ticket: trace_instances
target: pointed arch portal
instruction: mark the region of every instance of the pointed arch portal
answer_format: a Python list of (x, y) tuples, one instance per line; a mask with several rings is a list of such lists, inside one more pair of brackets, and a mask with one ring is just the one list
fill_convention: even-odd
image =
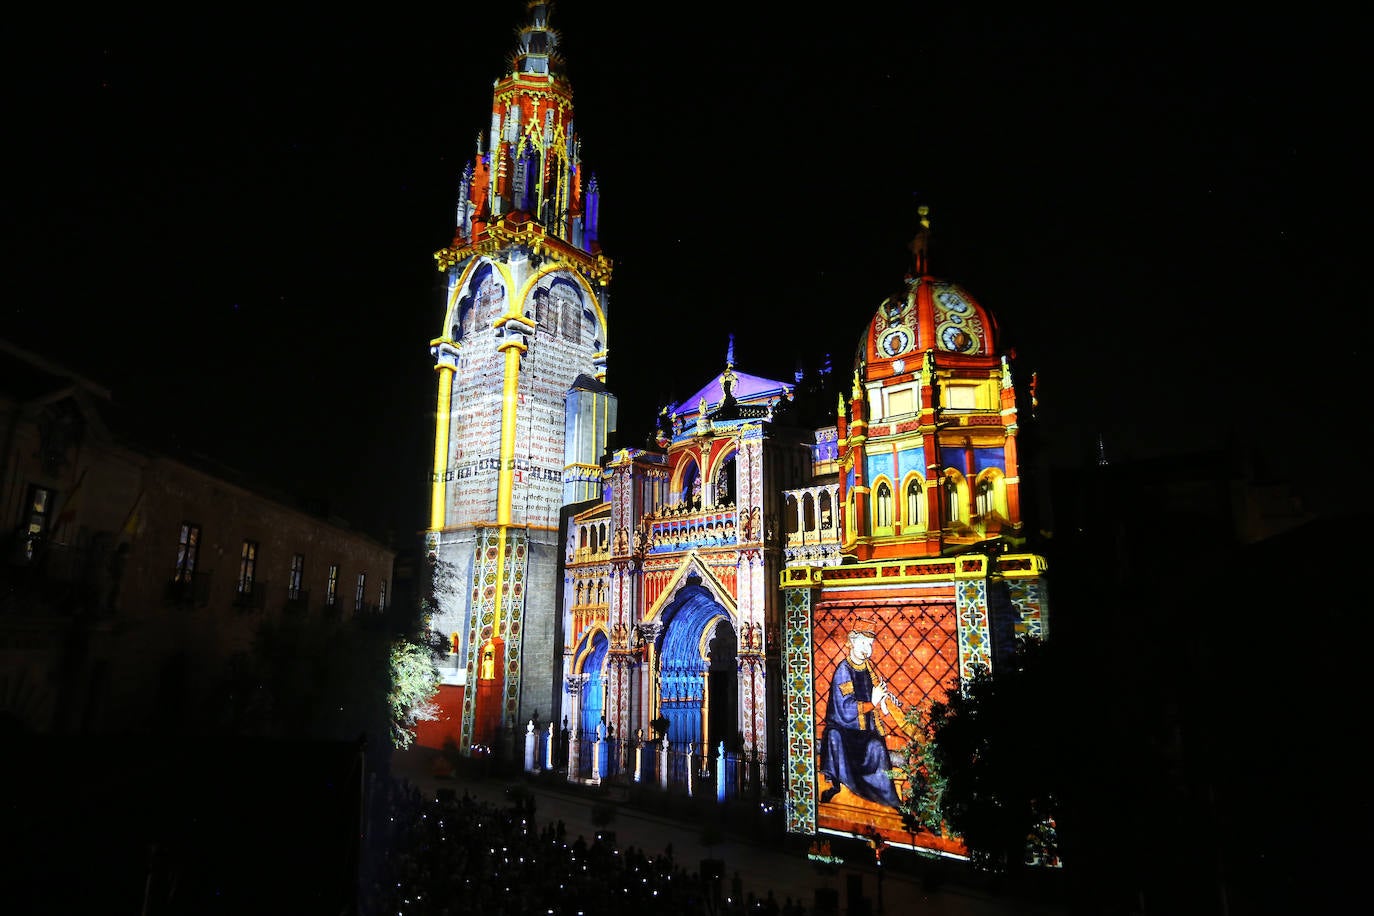
[(713, 746), (722, 740), (729, 742), (737, 731), (736, 713), (738, 690), (736, 673), (737, 637), (729, 612), (700, 581), (700, 577), (692, 576), (662, 613), (664, 625), (659, 654), (659, 693), (662, 716), (669, 720), (668, 739), (675, 747), (691, 741), (700, 751), (708, 743)]
[(595, 736), (597, 727), (604, 712), (604, 672), (608, 643), (605, 633), (599, 630), (592, 633), (588, 639), (589, 647), (583, 658), (580, 673), (588, 678), (581, 688), (580, 701), (580, 723), (581, 733), (585, 736)]

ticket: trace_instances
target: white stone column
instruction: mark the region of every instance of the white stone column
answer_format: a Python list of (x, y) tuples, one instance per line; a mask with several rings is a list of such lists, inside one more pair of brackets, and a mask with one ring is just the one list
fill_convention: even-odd
[(606, 723), (604, 715), (597, 727), (594, 744), (591, 778), (593, 784), (600, 785), (605, 775), (604, 761), (606, 750)]
[(633, 781), (639, 784), (642, 780), (644, 757), (643, 729), (637, 729), (635, 735), (635, 741), (633, 757), (634, 762), (633, 767)]
[(580, 692), (586, 681), (586, 675), (575, 674), (567, 677), (566, 684), (570, 700), (571, 714), (569, 718), (570, 731), (567, 778), (569, 782), (578, 780), (580, 771), (580, 741), (581, 737), (580, 722)]

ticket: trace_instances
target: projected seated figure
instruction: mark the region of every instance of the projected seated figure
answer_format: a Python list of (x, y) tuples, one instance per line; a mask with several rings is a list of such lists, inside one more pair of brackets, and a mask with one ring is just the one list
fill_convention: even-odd
[(897, 704), (870, 661), (876, 629), (859, 621), (848, 633), (848, 655), (838, 663), (832, 677), (820, 753), (820, 771), (832, 785), (819, 796), (822, 803), (832, 802), (842, 786), (863, 799), (896, 808), (900, 803), (890, 772), (892, 765), (877, 713), (889, 714), (888, 703)]

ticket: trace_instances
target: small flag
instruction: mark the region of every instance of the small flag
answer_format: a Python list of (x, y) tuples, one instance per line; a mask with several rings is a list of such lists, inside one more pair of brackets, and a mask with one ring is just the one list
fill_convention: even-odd
[(56, 524), (61, 527), (75, 520), (78, 503), (87, 469), (83, 469), (80, 474), (60, 513), (57, 517)]
[(124, 538), (132, 538), (137, 534), (140, 526), (140, 516), (141, 504), (144, 494), (140, 491), (127, 515), (121, 530), (121, 536)]

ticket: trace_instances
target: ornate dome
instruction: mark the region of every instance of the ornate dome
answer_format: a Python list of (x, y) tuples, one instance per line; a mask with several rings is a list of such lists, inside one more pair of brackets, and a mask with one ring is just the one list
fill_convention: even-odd
[(905, 292), (884, 299), (867, 328), (856, 357), (856, 365), (866, 365), (868, 379), (881, 378), (919, 369), (927, 351), (933, 351), (937, 362), (945, 366), (966, 361), (978, 364), (997, 358), (995, 320), (965, 289), (953, 282), (928, 276), (909, 279)]

